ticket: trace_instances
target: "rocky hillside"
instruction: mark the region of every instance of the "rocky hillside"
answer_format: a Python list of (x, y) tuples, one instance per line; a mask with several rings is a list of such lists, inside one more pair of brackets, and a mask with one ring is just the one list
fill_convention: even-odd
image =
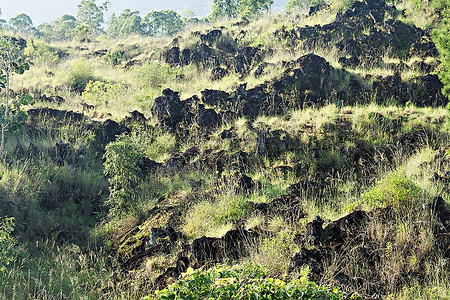
[(6, 299), (53, 298), (167, 299), (182, 291), (182, 285), (206, 275), (221, 279), (223, 283), (201, 282), (211, 294), (189, 294), (194, 298), (217, 297), (228, 283), (244, 282), (229, 288), (238, 289), (269, 279), (278, 280), (273, 290), (287, 283), (329, 298), (398, 299), (427, 298), (444, 299), (449, 296), (450, 214), (448, 182), (450, 169), (448, 145), (450, 136), (446, 96), (442, 92), (444, 86), (437, 74), (442, 70), (440, 54), (428, 29), (415, 26), (407, 9), (399, 9), (383, 0), (367, 0), (339, 6), (322, 4), (311, 7), (308, 13), (290, 12), (268, 15), (256, 20), (241, 19), (225, 22), (222, 26), (191, 28), (176, 38), (112, 40), (104, 38), (92, 43), (48, 44), (39, 40), (14, 40), (36, 62), (27, 73), (13, 77), (13, 95), (31, 94), (34, 99), (24, 130), (7, 138), (7, 155), (1, 164), (0, 215), (16, 218), (14, 256), (7, 272), (0, 271), (0, 296)]

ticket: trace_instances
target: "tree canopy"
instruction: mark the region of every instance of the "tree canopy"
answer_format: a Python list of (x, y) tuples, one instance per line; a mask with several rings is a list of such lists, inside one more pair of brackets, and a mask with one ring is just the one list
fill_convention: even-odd
[(8, 23), (13, 30), (19, 32), (27, 33), (31, 33), (36, 29), (33, 27), (33, 23), (30, 17), (24, 13), (19, 13), (14, 17), (10, 19)]
[(78, 6), (79, 9), (77, 15), (76, 22), (77, 26), (74, 31), (79, 37), (94, 37), (98, 35), (103, 32), (102, 27), (101, 27), (104, 21), (103, 14), (108, 8), (111, 2), (107, 1), (99, 6), (96, 4), (96, 0), (82, 0)]
[(227, 18), (244, 17), (252, 17), (260, 15), (263, 12), (269, 10), (269, 9), (273, 3), (273, 0), (214, 0), (212, 8), (211, 17), (214, 21), (215, 20)]
[(143, 19), (141, 23), (143, 32), (145, 35), (154, 36), (171, 36), (182, 30), (184, 26), (184, 24), (179, 14), (172, 10), (164, 10), (160, 11), (153, 11), (147, 14)]
[(141, 23), (142, 19), (139, 15), (139, 11), (132, 11), (129, 9), (125, 9), (117, 18), (114, 14), (112, 15), (106, 30), (107, 34), (113, 37), (125, 37), (132, 34), (143, 34)]

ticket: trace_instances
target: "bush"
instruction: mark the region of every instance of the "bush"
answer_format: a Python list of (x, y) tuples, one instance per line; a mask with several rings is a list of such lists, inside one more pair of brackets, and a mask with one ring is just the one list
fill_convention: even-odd
[(9, 264), (14, 258), (14, 246), (15, 242), (11, 235), (14, 229), (14, 218), (5, 218), (0, 220), (0, 272), (3, 272)]
[(437, 24), (436, 28), (432, 31), (432, 35), (434, 43), (435, 43), (439, 53), (441, 62), (441, 69), (439, 73), (439, 79), (443, 82), (444, 86), (443, 90), (443, 94), (450, 97), (450, 50), (449, 46), (450, 42), (450, 3), (446, 0), (435, 0), (431, 3), (435, 9), (440, 12), (440, 20)]
[(134, 190), (141, 180), (141, 170), (139, 166), (145, 156), (143, 151), (135, 142), (132, 138), (126, 135), (122, 135), (115, 141), (107, 145), (105, 149), (104, 160), (104, 173), (108, 177), (110, 185), (109, 187), (110, 195), (106, 203), (109, 207), (112, 214), (117, 215), (123, 212), (130, 211), (134, 203)]
[(122, 84), (114, 83), (99, 81), (89, 81), (86, 86), (82, 94), (83, 98), (88, 102), (92, 104), (101, 104), (111, 100), (116, 99), (118, 95), (122, 94), (126, 87)]
[(109, 51), (108, 52), (104, 58), (105, 63), (110, 65), (115, 66), (121, 65), (126, 58), (125, 55), (124, 51), (117, 51), (113, 52)]
[(138, 68), (136, 81), (137, 80), (143, 88), (152, 88), (158, 90), (165, 87), (169, 81), (175, 81), (175, 73), (169, 65), (164, 63), (156, 62), (151, 62)]
[(27, 42), (27, 46), (24, 50), (24, 54), (28, 57), (30, 57), (32, 61), (36, 64), (36, 63), (40, 64), (44, 64), (48, 66), (55, 65), (57, 64), (60, 58), (57, 52), (49, 46), (40, 41), (36, 40)]
[(160, 291), (156, 291), (155, 294), (143, 298), (147, 300), (156, 299), (242, 299), (336, 299), (342, 299), (346, 298), (343, 294), (336, 289), (330, 290), (327, 288), (323, 288), (314, 283), (309, 281), (304, 277), (287, 282), (283, 280), (268, 277), (266, 273), (260, 266), (250, 265), (245, 267), (237, 266), (233, 267), (221, 266), (205, 271), (194, 271), (190, 268), (182, 279)]
[(71, 90), (77, 93), (81, 94), (85, 89), (88, 83), (95, 80), (92, 68), (85, 58), (80, 58), (72, 64), (68, 70), (67, 77), (67, 82)]
[(422, 190), (403, 173), (396, 172), (389, 175), (382, 179), (373, 187), (369, 191), (362, 195), (362, 201), (374, 207), (385, 206), (389, 206), (391, 205), (397, 208), (415, 202), (421, 198)]

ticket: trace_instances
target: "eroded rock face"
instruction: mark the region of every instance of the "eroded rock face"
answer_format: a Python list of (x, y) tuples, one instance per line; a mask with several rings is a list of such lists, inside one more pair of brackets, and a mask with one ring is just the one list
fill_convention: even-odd
[(214, 106), (222, 107), (226, 107), (231, 103), (231, 99), (230, 95), (226, 92), (218, 90), (217, 90), (206, 89), (201, 92), (201, 99), (203, 103)]

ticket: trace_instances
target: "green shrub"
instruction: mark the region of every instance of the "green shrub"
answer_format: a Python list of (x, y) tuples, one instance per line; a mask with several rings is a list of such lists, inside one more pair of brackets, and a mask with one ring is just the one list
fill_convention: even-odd
[(76, 92), (81, 94), (85, 89), (88, 83), (95, 80), (93, 71), (91, 66), (84, 57), (79, 59), (73, 63), (70, 67), (67, 72), (67, 83), (72, 91)]
[(135, 201), (133, 201), (135, 195), (134, 190), (141, 180), (141, 169), (138, 167), (145, 155), (143, 151), (132, 138), (126, 135), (122, 135), (115, 141), (107, 145), (105, 149), (104, 160), (104, 173), (108, 177), (110, 185), (109, 187), (110, 195), (106, 203), (113, 215), (117, 215), (122, 212), (126, 212), (131, 210)]
[(34, 64), (56, 65), (60, 58), (57, 52), (49, 46), (40, 41), (36, 40), (27, 42), (27, 46), (24, 50), (24, 54), (32, 60)]
[(441, 62), (441, 66), (439, 74), (439, 79), (443, 82), (444, 86), (443, 91), (443, 95), (450, 96), (450, 31), (450, 3), (446, 0), (435, 0), (431, 3), (435, 9), (440, 12), (440, 20), (437, 25), (432, 32), (433, 40), (438, 50)]
[(176, 74), (168, 64), (157, 62), (151, 62), (138, 68), (137, 75), (136, 79), (142, 87), (149, 88), (158, 89), (164, 88), (167, 83), (174, 80)]
[(340, 299), (345, 299), (346, 297), (336, 289), (331, 290), (327, 288), (323, 288), (303, 277), (297, 280), (286, 281), (269, 277), (260, 266), (250, 265), (245, 267), (237, 266), (233, 267), (219, 266), (206, 271), (194, 271), (190, 268), (182, 279), (170, 285), (165, 290), (157, 291), (153, 294), (143, 298), (146, 300), (155, 299), (246, 299)]
[(14, 229), (14, 218), (5, 218), (0, 220), (0, 272), (3, 272), (9, 264), (14, 258), (14, 247), (15, 243), (13, 238), (11, 235)]
[(363, 202), (375, 207), (384, 206), (389, 206), (391, 205), (397, 208), (408, 204), (416, 202), (421, 198), (422, 190), (404, 174), (399, 172), (390, 174), (382, 179), (373, 187), (367, 192), (362, 195), (362, 200)]
[(117, 98), (117, 95), (121, 95), (126, 88), (123, 84), (99, 81), (89, 81), (86, 86), (82, 94), (83, 98), (90, 104), (102, 104)]
[(126, 58), (125, 55), (124, 51), (112, 51), (114, 52), (109, 51), (108, 52), (104, 58), (105, 63), (108, 64), (115, 66), (121, 65)]

